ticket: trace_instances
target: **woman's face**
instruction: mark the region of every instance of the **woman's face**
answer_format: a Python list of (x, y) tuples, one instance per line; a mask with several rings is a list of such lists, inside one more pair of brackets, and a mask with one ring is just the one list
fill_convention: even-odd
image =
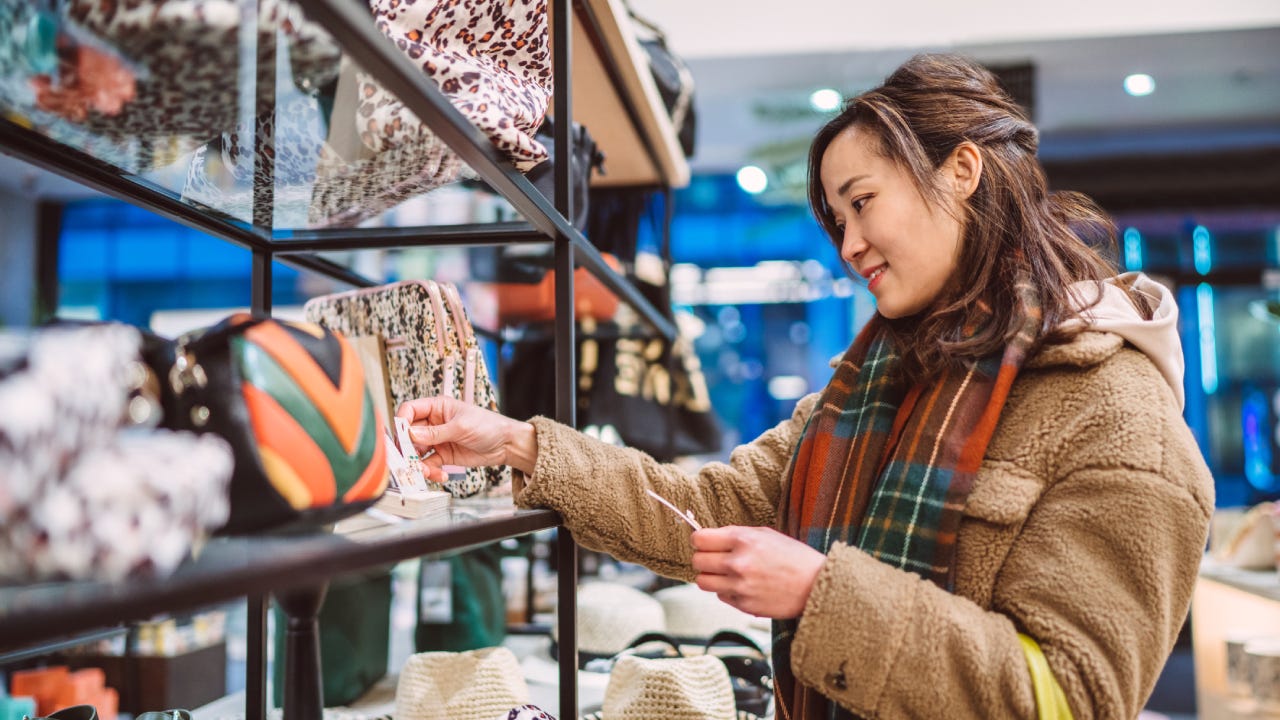
[[(925, 201), (907, 173), (877, 152), (877, 137), (853, 125), (833, 138), (821, 161), (820, 175), (826, 202), (843, 235), (840, 250), (845, 261), (868, 282), (868, 289), (876, 298), (878, 311), (887, 318), (909, 317), (927, 308), (939, 295), (957, 268), (963, 228), (957, 208), (952, 212)], [(942, 189), (965, 187), (955, 182), (955, 154), (939, 170)], [(946, 193), (947, 198), (958, 197), (953, 193)]]

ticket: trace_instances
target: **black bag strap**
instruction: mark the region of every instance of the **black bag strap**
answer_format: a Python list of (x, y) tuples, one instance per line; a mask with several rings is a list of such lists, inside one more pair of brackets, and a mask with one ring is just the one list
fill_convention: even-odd
[(758, 653), (763, 657), (767, 655), (759, 645), (753, 640), (740, 632), (729, 629), (722, 629), (714, 634), (707, 640), (705, 648), (706, 652), (710, 652), (711, 648), (718, 645), (730, 645), (743, 646)]

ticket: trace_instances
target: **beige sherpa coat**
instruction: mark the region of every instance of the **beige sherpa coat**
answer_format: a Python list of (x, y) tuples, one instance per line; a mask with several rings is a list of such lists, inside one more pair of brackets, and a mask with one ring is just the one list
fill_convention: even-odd
[[(1135, 718), (1149, 694), (1186, 616), (1213, 505), (1211, 477), (1179, 412), (1173, 393), (1148, 358), (1111, 333), (1084, 332), (1069, 344), (1047, 347), (1030, 360), (1015, 383), (971, 494), (958, 536), (956, 594), (842, 544), (833, 548), (808, 600), (793, 646), (792, 668), (797, 679), (866, 718), (1035, 718), (1036, 709), (1027, 666), (1016, 636), (1021, 631), (1038, 640), (1077, 718)], [(534, 473), (516, 493), (520, 505), (555, 508), (582, 545), (691, 581), (689, 529), (643, 492), (650, 486), (707, 525), (777, 525), (776, 510), (784, 493), (787, 464), (817, 395), (799, 401), (791, 418), (733, 452), (729, 464), (713, 463), (692, 476), (634, 450), (611, 447), (544, 418), (535, 418), (539, 453)]]

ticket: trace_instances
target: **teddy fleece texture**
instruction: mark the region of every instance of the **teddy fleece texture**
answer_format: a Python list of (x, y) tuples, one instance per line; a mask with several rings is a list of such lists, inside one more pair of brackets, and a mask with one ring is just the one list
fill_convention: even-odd
[[(1015, 383), (965, 509), (957, 546), (957, 585), (954, 594), (842, 544), (833, 547), (808, 599), (793, 645), (792, 669), (797, 679), (865, 718), (1034, 718), (1037, 711), (1018, 632), (1037, 639), (1077, 718), (1135, 718), (1149, 695), (1187, 613), (1213, 506), (1212, 478), (1179, 412), (1178, 401), (1152, 362), (1113, 333), (1085, 332), (1068, 344), (1049, 346), (1030, 359)], [(693, 475), (636, 451), (606, 445), (546, 418), (534, 418), (539, 450), (535, 471), (516, 492), (519, 505), (556, 509), (580, 544), (683, 580), (693, 580), (688, 527), (644, 493), (650, 487), (709, 526), (775, 526), (790, 456), (818, 397), (812, 394), (798, 402), (792, 417), (732, 453), (728, 463), (712, 463)]]

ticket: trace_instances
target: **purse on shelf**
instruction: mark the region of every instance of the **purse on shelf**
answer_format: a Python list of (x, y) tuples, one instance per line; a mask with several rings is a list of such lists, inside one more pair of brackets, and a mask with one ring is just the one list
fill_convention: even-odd
[[(422, 396), (447, 396), (497, 411), (498, 401), (473, 329), (455, 287), (450, 284), (424, 280), (413, 280), (312, 298), (304, 307), (307, 318), (337, 332), (353, 336), (369, 335), (381, 337), (384, 341), (389, 389), (394, 407)], [(456, 473), (443, 486), (454, 497), (467, 497), (509, 486), (512, 472), (508, 466), (467, 468), (465, 473)]]
[(316, 325), (257, 319), (240, 312), (211, 327), (186, 334), (150, 360), (166, 384), (164, 403), (166, 427), (215, 434), (230, 442), (236, 463), (230, 490), (231, 516), (222, 532), (239, 533), (262, 530), (302, 528), (328, 524), (366, 508), (381, 496), (388, 484), (384, 422), (374, 408), (356, 351), (342, 336)]
[(695, 153), (696, 127), (695, 105), (693, 101), (694, 89), (694, 79), (692, 73), (682, 59), (670, 49), (664, 32), (652, 22), (639, 16), (628, 6), (629, 17), (642, 29), (638, 42), (649, 58), (651, 73), (677, 134), (682, 150), (687, 158)]
[[(452, 104), (491, 140), (497, 149), (524, 173), (548, 158), (547, 148), (533, 136), (549, 107), (552, 81), (547, 14), (539, 0), (479, 0), (463, 3), (435, 0), (405, 3), (400, 0), (370, 0), (369, 5), (378, 28), (439, 87)], [(319, 159), (309, 221), (313, 227), (342, 227), (355, 225), (411, 198), (458, 179), (465, 169), (462, 161), (401, 100), (353, 63), (343, 62), (328, 137)]]
[[(63, 0), (60, 13), (82, 33), (109, 45), (136, 70), (136, 95), (114, 115), (90, 113), (80, 125), (92, 133), (125, 140), (142, 139), (155, 143), (174, 136), (198, 145), (236, 128), (240, 110), (241, 19), (242, 3), (232, 0), (135, 0), (131, 2), (105, 2), (101, 0)], [(286, 0), (263, 0), (248, 7), (258, 7), (258, 16), (253, 58), (257, 62), (253, 74), (259, 94), (274, 87), (274, 55), (278, 40), (287, 52), (293, 82), (304, 91), (329, 83), (336, 74), (341, 48), (319, 25), (308, 20), (297, 5)], [(274, 102), (275, 97), (260, 97), (258, 101)]]
[(227, 489), (232, 467), (231, 449), (219, 439), (155, 428), (160, 419), (159, 382), (143, 360), (144, 348), (162, 341), (128, 326), (114, 323), (49, 327), (25, 334), (0, 333), (0, 577), (22, 580), (85, 579), (116, 581), (130, 577), (164, 577), (171, 573), (207, 535), (225, 522), (228, 512)]

